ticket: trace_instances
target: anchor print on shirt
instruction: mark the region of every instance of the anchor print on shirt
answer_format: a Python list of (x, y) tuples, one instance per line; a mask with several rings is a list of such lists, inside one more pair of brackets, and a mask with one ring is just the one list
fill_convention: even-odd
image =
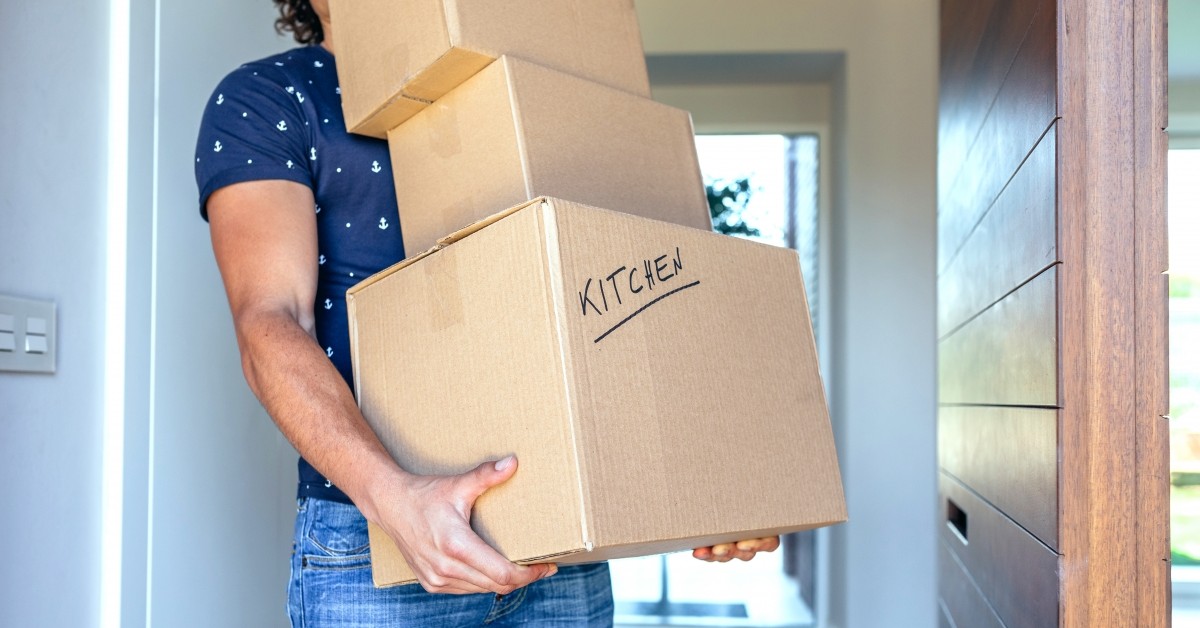
[(332, 357), (333, 355), (333, 351), (332, 347), (327, 347), (326, 351), (327, 357)]
[(224, 100), (224, 97), (222, 92), (221, 94), (219, 94), (216, 100), (216, 103), (218, 106), (223, 104)]
[(299, 103), (301, 103), (305, 102), (305, 99), (301, 93), (297, 91), (296, 93), (296, 97), (297, 97)]
[(371, 170), (374, 173), (378, 174), (382, 169), (378, 161), (373, 161), (373, 164)]
[(288, 130), (287, 126), (286, 121), (281, 120), (276, 126), (276, 127), (279, 131), (284, 132)]
[(390, 226), (385, 217), (381, 217), (380, 221), (378, 226), (380, 230), (387, 230)]
[(214, 145), (214, 149), (213, 150), (218, 153), (222, 151), (223, 150), (223, 146), (220, 141), (216, 141)]
[(312, 161), (316, 161), (317, 159), (317, 152), (315, 147), (314, 147), (310, 149), (310, 160)]
[[(293, 169), (294, 165), (294, 162), (290, 160), (286, 161), (286, 165), (289, 169)], [(318, 212), (319, 214), (319, 209)]]
[(331, 300), (331, 299), (326, 298), (324, 302), (324, 309), (329, 310), (333, 309), (332, 308), (333, 304)]
[(323, 265), (325, 264), (327, 260), (325, 256), (320, 254), (319, 259), (319, 265)]

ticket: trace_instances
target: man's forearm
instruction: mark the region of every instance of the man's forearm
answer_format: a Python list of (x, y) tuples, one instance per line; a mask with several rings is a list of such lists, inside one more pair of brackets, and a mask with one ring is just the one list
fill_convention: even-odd
[(349, 389), (336, 369), (318, 345), (293, 317), (283, 312), (244, 315), (237, 325), (244, 372), (251, 388), (285, 436), (302, 456), (351, 498), (370, 520), (375, 520), (375, 496), (379, 490), (397, 491), (406, 475), (392, 459), (362, 416)]

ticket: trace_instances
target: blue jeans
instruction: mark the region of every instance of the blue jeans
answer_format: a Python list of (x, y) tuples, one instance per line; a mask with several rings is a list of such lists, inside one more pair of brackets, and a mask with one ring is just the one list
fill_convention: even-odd
[(366, 520), (354, 506), (320, 499), (300, 499), (298, 510), (287, 605), (293, 628), (360, 628), (426, 626), (448, 627), (465, 626), (611, 626), (613, 621), (613, 600), (607, 563), (577, 566), (562, 566), (556, 575), (533, 583), (506, 596), (490, 594), (454, 595), (426, 593), (417, 583), (377, 590), (372, 581)]

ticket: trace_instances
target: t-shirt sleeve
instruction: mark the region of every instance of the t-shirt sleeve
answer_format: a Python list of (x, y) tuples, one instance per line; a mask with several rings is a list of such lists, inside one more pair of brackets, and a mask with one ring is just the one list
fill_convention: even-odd
[(231, 73), (219, 84), (206, 105), (199, 131), (194, 165), (198, 189), (201, 216), (207, 220), (207, 200), (217, 189), (236, 183), (260, 180), (289, 180), (311, 186), (313, 181), (310, 158), (313, 142), (305, 122), (305, 115), (292, 87), (284, 75), (244, 65)]

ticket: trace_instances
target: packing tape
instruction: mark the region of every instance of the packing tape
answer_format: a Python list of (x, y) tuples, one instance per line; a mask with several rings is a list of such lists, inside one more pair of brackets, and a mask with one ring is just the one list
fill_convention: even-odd
[(446, 105), (435, 103), (424, 111), (427, 122), (429, 152), (444, 160), (454, 157), (462, 152), (462, 143), (456, 110)]
[(463, 305), (463, 298), (457, 269), (456, 250), (451, 246), (430, 256), (423, 265), (429, 306), (429, 319), (432, 329), (440, 331), (464, 322)]

